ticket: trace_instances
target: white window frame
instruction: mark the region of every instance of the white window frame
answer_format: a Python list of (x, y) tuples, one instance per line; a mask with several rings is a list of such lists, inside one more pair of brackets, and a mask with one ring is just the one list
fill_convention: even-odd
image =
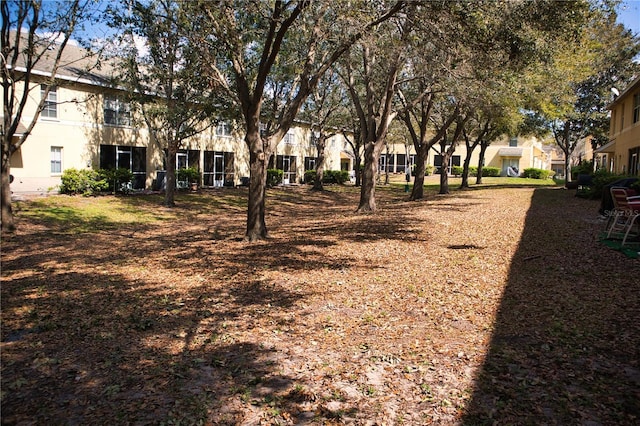
[(283, 141), (285, 145), (294, 146), (296, 145), (296, 141), (295, 134), (293, 131), (288, 131), (285, 135), (283, 139)]
[(215, 132), (217, 137), (224, 137), (228, 138), (232, 136), (231, 130), (231, 126), (226, 122), (222, 121), (216, 126), (216, 130)]
[(63, 147), (57, 146), (51, 146), (50, 170), (52, 175), (58, 175), (62, 174), (62, 153)]
[[(130, 103), (122, 101), (119, 97), (110, 95), (105, 95), (103, 105), (104, 123), (105, 125), (114, 126), (127, 127), (131, 126), (131, 110)], [(111, 111), (111, 115), (107, 115), (107, 111)]]
[[(57, 109), (57, 86), (51, 86), (48, 93), (42, 110), (40, 114), (41, 118), (54, 119), (58, 118)], [(47, 85), (41, 84), (41, 96), (44, 96), (46, 89)]]

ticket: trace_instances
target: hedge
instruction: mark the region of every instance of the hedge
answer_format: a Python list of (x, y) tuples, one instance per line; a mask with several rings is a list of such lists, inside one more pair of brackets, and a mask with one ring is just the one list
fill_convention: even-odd
[(119, 168), (115, 169), (99, 169), (97, 172), (98, 178), (106, 181), (107, 187), (103, 190), (114, 191), (121, 191), (123, 183), (124, 184), (130, 183), (133, 179), (133, 173), (129, 169), (123, 168)]
[[(323, 183), (330, 184), (343, 184), (349, 180), (349, 172), (345, 170), (325, 170), (323, 173)], [(310, 184), (315, 183), (316, 171), (314, 170), (306, 170), (304, 176), (304, 182)]]
[[(500, 168), (494, 167), (483, 167), (483, 177), (500, 177)], [(452, 166), (452, 170), (451, 172), (454, 176), (458, 176), (462, 175), (463, 171), (463, 166)], [(473, 177), (477, 176), (477, 166), (469, 166), (469, 176)]]
[[(500, 175), (501, 169), (497, 167), (483, 167), (482, 172), (482, 176), (485, 177), (499, 177)], [(476, 175), (477, 173), (477, 168), (476, 170)]]
[(76, 195), (74, 194), (90, 195), (105, 190), (109, 187), (109, 183), (97, 172), (91, 169), (80, 169), (70, 168), (63, 171), (61, 178), (60, 193)]
[(540, 179), (548, 179), (550, 175), (550, 171), (548, 170), (541, 169), (537, 168), (526, 168), (523, 172), (523, 177), (525, 178)]
[(576, 195), (583, 198), (596, 199), (600, 199), (602, 196), (604, 187), (609, 184), (614, 182), (632, 176), (614, 174), (604, 169), (600, 169), (592, 174), (592, 186), (577, 191)]
[(284, 172), (283, 170), (277, 169), (268, 169), (267, 172), (267, 186), (272, 187), (281, 184), (283, 180)]

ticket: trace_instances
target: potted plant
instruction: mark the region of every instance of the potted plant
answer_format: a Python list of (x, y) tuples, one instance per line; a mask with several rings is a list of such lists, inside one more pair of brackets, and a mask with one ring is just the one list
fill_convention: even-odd
[(200, 178), (200, 174), (199, 170), (195, 167), (184, 168), (178, 169), (177, 174), (177, 180), (180, 182), (186, 182), (190, 186), (193, 191), (197, 190)]

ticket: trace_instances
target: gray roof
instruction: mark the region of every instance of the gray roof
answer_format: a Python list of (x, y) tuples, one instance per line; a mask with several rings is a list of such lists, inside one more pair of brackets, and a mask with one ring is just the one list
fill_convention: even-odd
[[(70, 41), (64, 48), (59, 65), (54, 77), (58, 79), (93, 85), (106, 86), (112, 86), (112, 77), (116, 69), (114, 60), (107, 60), (101, 53), (84, 48)], [(47, 38), (40, 37), (40, 42), (36, 43), (36, 47), (41, 55), (32, 70), (32, 74), (50, 77), (60, 45)], [(26, 55), (20, 54), (15, 63), (15, 71), (26, 71)], [(23, 51), (27, 44), (26, 33), (20, 33), (20, 47)], [(15, 45), (16, 39), (15, 32), (11, 36), (11, 40)], [(10, 56), (7, 61), (11, 61)], [(9, 62), (8, 67), (12, 67)]]
[(522, 155), (523, 149), (519, 147), (503, 147), (505, 148), (500, 148), (499, 153), (498, 155), (504, 157), (522, 157)]

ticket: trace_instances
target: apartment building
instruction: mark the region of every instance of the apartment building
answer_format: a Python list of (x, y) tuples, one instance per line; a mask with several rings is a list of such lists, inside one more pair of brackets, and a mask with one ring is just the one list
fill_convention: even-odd
[[(10, 164), (13, 181), (10, 189), (15, 193), (45, 193), (57, 191), (63, 170), (70, 168), (128, 168), (134, 175), (133, 190), (157, 190), (162, 188), (166, 172), (165, 148), (155, 141), (145, 125), (140, 112), (128, 100), (125, 91), (109, 83), (114, 70), (107, 63), (98, 68), (92, 66), (95, 60), (87, 57), (87, 51), (77, 46), (67, 45), (62, 63), (55, 77), (55, 85), (48, 93), (44, 108), (33, 130), (19, 150), (11, 157)], [(249, 177), (249, 154), (241, 127), (238, 123), (221, 122), (184, 143), (176, 158), (177, 168), (195, 167), (200, 171), (202, 186), (207, 187), (236, 186)], [(274, 165), (285, 171), (285, 183), (302, 182), (305, 171), (315, 167), (316, 150), (309, 127), (299, 123), (290, 130), (277, 147), (274, 157)], [(45, 70), (51, 69), (51, 59), (44, 58), (41, 70), (34, 70), (29, 87), (29, 99), (16, 138), (21, 135), (33, 118), (38, 104), (45, 94), (44, 85), (52, 76)], [(328, 141), (325, 169), (353, 169), (352, 157), (344, 150), (345, 144), (339, 134)]]
[[(507, 176), (510, 170), (520, 173), (527, 168), (551, 169), (551, 156), (543, 143), (534, 137), (510, 137), (505, 135), (500, 139), (493, 142), (487, 147), (484, 158), (484, 166), (500, 168), (502, 176)], [(381, 172), (404, 173), (407, 167), (414, 165), (415, 151), (412, 145), (393, 144), (390, 148), (382, 153), (378, 167)], [(464, 143), (458, 143), (447, 165), (442, 164), (443, 157), (440, 145), (436, 144), (429, 154), (427, 164), (433, 168), (434, 173), (440, 173), (444, 171), (451, 174), (453, 166), (462, 166), (465, 158), (467, 149)], [(480, 149), (478, 146), (471, 154), (470, 166), (477, 166), (479, 161)]]
[(599, 165), (614, 173), (627, 175), (640, 176), (640, 76), (630, 84), (609, 106), (611, 112), (610, 123), (609, 142), (595, 151), (598, 156)]

